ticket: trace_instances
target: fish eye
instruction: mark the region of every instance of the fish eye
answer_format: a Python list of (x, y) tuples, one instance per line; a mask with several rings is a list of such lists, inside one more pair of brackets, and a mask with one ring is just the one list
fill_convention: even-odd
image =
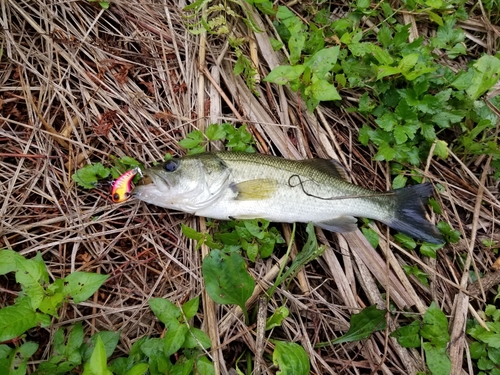
[(120, 198), (120, 197), (119, 193), (115, 193), (113, 196), (113, 201), (115, 201), (115, 202), (119, 200)]
[(166, 162), (163, 167), (165, 171), (169, 172), (173, 172), (178, 168), (179, 164), (180, 163), (176, 160), (170, 160)]

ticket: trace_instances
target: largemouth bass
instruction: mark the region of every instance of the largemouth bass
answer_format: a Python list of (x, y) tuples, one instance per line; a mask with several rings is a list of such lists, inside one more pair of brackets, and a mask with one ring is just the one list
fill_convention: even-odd
[(134, 188), (131, 195), (147, 203), (196, 215), (222, 220), (260, 218), (275, 222), (312, 222), (317, 226), (333, 232), (350, 232), (357, 229), (357, 216), (374, 219), (414, 238), (433, 243), (443, 243), (442, 238), (437, 228), (426, 219), (424, 203), (433, 192), (432, 184), (422, 184), (386, 192), (376, 192), (348, 182), (343, 168), (334, 160), (316, 159), (296, 161), (267, 155), (230, 152), (217, 152), (194, 155), (168, 161), (143, 171), (145, 175), (141, 184)]

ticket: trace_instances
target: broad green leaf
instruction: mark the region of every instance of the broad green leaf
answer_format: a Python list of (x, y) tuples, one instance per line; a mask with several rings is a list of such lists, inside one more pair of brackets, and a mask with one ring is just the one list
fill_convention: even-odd
[(438, 250), (444, 246), (444, 244), (434, 244), (426, 242), (423, 242), (419, 250), (422, 255), (435, 259), (437, 258), (437, 254), (436, 256), (437, 250)]
[(392, 189), (397, 189), (405, 187), (407, 182), (407, 177), (401, 174), (398, 174), (394, 179), (392, 183)]
[(182, 305), (182, 310), (186, 319), (188, 320), (194, 317), (196, 314), (198, 310), (199, 306), (199, 296), (196, 297), (186, 302)]
[(428, 281), (428, 277), (429, 275), (420, 270), (417, 265), (410, 266), (404, 265), (402, 266), (406, 274), (415, 276), (422, 284), (428, 287), (429, 285)]
[(212, 141), (216, 140), (220, 140), (224, 138), (225, 138), (226, 133), (223, 127), (217, 124), (212, 124), (207, 127), (206, 132), (205, 132), (208, 139)]
[(446, 316), (433, 301), (424, 315), (422, 328), (420, 332), (421, 336), (426, 339), (430, 341), (434, 346), (438, 346), (445, 347), (449, 341), (450, 338), (448, 330), (448, 320)]
[(204, 137), (203, 133), (199, 130), (194, 130), (187, 134), (187, 137), (178, 142), (180, 146), (185, 147), (183, 148), (191, 149), (196, 147), (200, 145), (201, 141), (202, 143), (204, 139)]
[(72, 179), (81, 187), (88, 189), (94, 188), (96, 183), (101, 179), (107, 178), (110, 174), (110, 169), (105, 167), (100, 163), (96, 163), (87, 165), (80, 169), (76, 171), (76, 173), (72, 175)]
[(16, 262), (21, 262), (25, 260), (23, 256), (16, 252), (12, 250), (0, 249), (0, 275), (6, 274), (10, 272), (14, 272), (18, 267), (18, 263)]
[(283, 85), (288, 84), (293, 81), (298, 80), (300, 76), (303, 72), (305, 68), (303, 65), (290, 66), (286, 65), (280, 65), (273, 69), (264, 79), (264, 81), (278, 84)]
[(40, 322), (40, 316), (33, 309), (29, 300), (30, 299), (26, 297), (14, 305), (5, 307), (0, 310), (0, 342), (11, 340), (25, 333), (27, 330), (37, 326)]
[(175, 326), (181, 316), (181, 312), (180, 308), (167, 299), (159, 298), (153, 298), (149, 300), (149, 304), (151, 309), (157, 318), (169, 328)]
[(446, 142), (442, 140), (437, 140), (435, 146), (434, 151), (434, 155), (436, 155), (443, 159), (447, 159), (449, 154), (449, 150), (447, 146), (448, 146), (447, 142)]
[(340, 46), (335, 47), (322, 49), (317, 52), (308, 60), (304, 63), (304, 67), (307, 67), (311, 69), (311, 73), (319, 79), (323, 79), (328, 72), (335, 66), (340, 49)]
[[(26, 342), (20, 346), (21, 347), (16, 348), (8, 353), (7, 361), (5, 361), (5, 365), (0, 364), (0, 369), (4, 368), (4, 372), (1, 374), (16, 375), (25, 375), (27, 368), (27, 363), (30, 357), (36, 352), (38, 348), (38, 344), (31, 342)], [(1, 362), (1, 356), (0, 359)]]
[(368, 46), (369, 51), (370, 51), (381, 65), (385, 65), (389, 66), (389, 65), (393, 64), (394, 60), (390, 54), (388, 53), (386, 49), (383, 49), (375, 44), (369, 43)]
[(186, 338), (182, 346), (189, 349), (196, 348), (200, 348), (200, 344), (203, 349), (207, 349), (211, 347), (211, 343), (210, 339), (207, 334), (203, 331), (195, 327), (191, 327), (186, 335)]
[(275, 347), (273, 354), (273, 363), (279, 367), (280, 371), (277, 371), (276, 375), (308, 375), (310, 370), (310, 366), (308, 354), (306, 352), (303, 347), (295, 343), (280, 341), (274, 341)]
[(89, 360), (84, 367), (83, 375), (113, 375), (111, 371), (107, 368), (107, 360), (106, 351), (102, 339), (98, 336), (93, 350)]
[(84, 361), (88, 361), (95, 349), (97, 342), (100, 340), (103, 346), (105, 353), (106, 358), (109, 358), (113, 353), (119, 341), (120, 337), (120, 331), (100, 331), (92, 336), (90, 342), (86, 344), (82, 347), (82, 356)]
[(189, 375), (193, 373), (192, 371), (194, 366), (194, 360), (192, 359), (188, 359), (185, 357), (180, 357), (171, 368), (168, 373), (170, 375)]
[(372, 246), (375, 250), (378, 246), (379, 242), (379, 236), (372, 228), (366, 227), (362, 227), (361, 230), (363, 234), (368, 241)]
[(409, 71), (414, 67), (418, 60), (420, 55), (416, 53), (412, 53), (414, 54), (409, 54), (403, 57), (399, 63), (398, 66), (398, 70), (399, 68), (400, 72), (405, 73)]
[(146, 363), (138, 363), (134, 365), (133, 365), (131, 369), (126, 372), (125, 371), (125, 375), (145, 375), (148, 371), (149, 369), (149, 365)]
[(421, 322), (417, 321), (414, 321), (410, 324), (399, 328), (390, 335), (393, 337), (395, 337), (400, 345), (406, 348), (415, 348), (420, 347), (421, 343), (421, 339), (419, 333), (421, 327)]
[(41, 302), (38, 307), (39, 310), (44, 313), (55, 317), (58, 318), (57, 310), (61, 307), (65, 296), (64, 295), (63, 293), (56, 293), (56, 294), (49, 296), (44, 296)]
[(446, 347), (437, 347), (433, 345), (429, 342), (423, 342), (422, 346), (424, 350), (426, 359), (426, 363), (429, 369), (433, 375), (446, 375), (450, 374), (451, 370), (451, 362), (446, 352)]
[(197, 372), (201, 375), (215, 375), (215, 371), (213, 363), (207, 358), (205, 356), (201, 356), (196, 359), (196, 368)]
[(377, 80), (379, 80), (385, 77), (401, 73), (401, 71), (398, 67), (394, 67), (386, 65), (381, 65), (377, 67)]
[(78, 351), (82, 345), (83, 344), (84, 334), (83, 327), (81, 322), (78, 322), (73, 325), (68, 337), (66, 349), (65, 353), (68, 357), (71, 353)]
[(474, 65), (475, 73), (470, 86), (466, 89), (466, 93), (474, 100), (478, 99), (482, 95), (500, 80), (500, 59), (494, 56), (488, 55), (484, 55), (475, 62)]
[(471, 358), (476, 359), (487, 356), (487, 349), (486, 351), (487, 345), (483, 343), (476, 341), (472, 341), (469, 346), (469, 350)]
[(32, 259), (26, 259), (24, 258), (18, 259), (16, 275), (16, 281), (22, 285), (26, 294), (29, 298), (33, 309), (36, 310), (40, 305), (44, 296), (45, 292), (42, 284), (48, 283), (48, 273), (44, 262), (39, 253)]
[(103, 275), (94, 273), (82, 272), (73, 272), (64, 278), (65, 285), (64, 288), (64, 293), (69, 294), (75, 303), (79, 303), (85, 301), (97, 291), (101, 286), (109, 277), (109, 275)]
[(188, 333), (188, 327), (185, 323), (181, 324), (177, 322), (178, 323), (171, 323), (171, 324), (166, 333), (164, 339), (164, 347), (165, 355), (169, 356), (177, 352), (182, 346), (186, 338), (186, 334)]
[(338, 344), (348, 342), (357, 341), (368, 338), (372, 333), (385, 329), (386, 325), (385, 310), (380, 310), (374, 305), (364, 309), (357, 314), (352, 315), (350, 321), (350, 328), (346, 334), (332, 341), (331, 344)]
[(225, 254), (219, 250), (213, 250), (203, 259), (202, 272), (208, 294), (216, 302), (222, 304), (235, 304), (241, 307), (243, 311), (246, 311), (245, 307), (245, 303), (251, 295), (255, 286), (255, 281), (246, 269), (246, 265), (244, 260), (239, 254), (235, 253)]
[(281, 326), (283, 320), (287, 318), (289, 314), (289, 310), (284, 306), (279, 306), (274, 312), (266, 321), (266, 330), (269, 330), (275, 327)]
[(342, 99), (334, 85), (330, 83), (323, 79), (321, 79), (312, 84), (309, 88), (311, 93), (311, 96), (315, 99), (319, 101), (323, 101), (340, 100)]
[(417, 245), (415, 239), (405, 234), (401, 233), (398, 233), (394, 235), (395, 239), (405, 248), (410, 250), (415, 248)]

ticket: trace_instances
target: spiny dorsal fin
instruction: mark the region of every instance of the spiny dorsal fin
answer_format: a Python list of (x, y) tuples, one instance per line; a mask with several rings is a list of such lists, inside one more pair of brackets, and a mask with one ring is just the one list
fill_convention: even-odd
[(319, 171), (330, 174), (337, 178), (350, 182), (351, 180), (344, 167), (340, 163), (335, 160), (331, 159), (308, 159), (301, 162), (306, 163), (311, 167)]
[(278, 185), (276, 179), (255, 179), (253, 180), (244, 181), (234, 185), (234, 187), (238, 193), (237, 200), (261, 200), (266, 199), (271, 197), (273, 193), (277, 190)]

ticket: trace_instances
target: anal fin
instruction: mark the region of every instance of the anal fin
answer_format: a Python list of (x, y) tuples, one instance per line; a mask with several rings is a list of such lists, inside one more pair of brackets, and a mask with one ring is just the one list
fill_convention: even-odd
[(341, 216), (325, 221), (319, 222), (315, 222), (314, 225), (327, 230), (334, 232), (340, 233), (351, 232), (355, 231), (358, 227), (357, 226), (357, 219), (352, 216)]

